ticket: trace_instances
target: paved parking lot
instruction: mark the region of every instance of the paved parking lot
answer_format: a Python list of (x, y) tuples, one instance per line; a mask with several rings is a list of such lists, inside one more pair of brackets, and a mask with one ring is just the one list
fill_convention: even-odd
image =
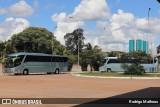
[[(116, 79), (96, 78), (77, 77), (67, 73), (69, 74), (62, 74), (42, 75), (31, 75), (23, 76), (25, 75), (12, 76), (0, 75), (0, 98), (106, 98), (114, 96), (122, 95), (126, 93), (130, 93), (135, 91), (147, 89), (152, 87), (156, 87), (160, 88), (160, 80), (153, 79), (147, 80), (126, 79)], [(132, 97), (138, 97), (142, 96), (139, 94), (135, 94), (137, 95)], [(158, 93), (156, 95), (160, 96)], [(149, 91), (149, 93), (153, 93), (151, 92)], [(47, 107), (50, 105), (46, 105)], [(65, 106), (64, 103), (63, 106)], [(151, 95), (153, 94), (148, 94)]]

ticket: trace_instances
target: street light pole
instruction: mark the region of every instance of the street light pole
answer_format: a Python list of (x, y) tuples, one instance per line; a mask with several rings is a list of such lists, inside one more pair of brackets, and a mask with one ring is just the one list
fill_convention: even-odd
[(53, 53), (53, 41), (54, 31), (56, 30), (57, 26), (58, 25), (56, 25), (53, 30), (52, 41), (52, 55)]
[(155, 75), (154, 75), (156, 78), (156, 72), (154, 64), (154, 59), (153, 46), (151, 36), (150, 23), (150, 19), (149, 21), (150, 16), (150, 12), (151, 8), (149, 8), (148, 11), (148, 20), (149, 30), (150, 38), (151, 48), (150, 52), (151, 50), (150, 54), (151, 53), (153, 60), (152, 58), (153, 62), (153, 70)]
[(3, 45), (5, 45), (4, 58), (6, 57), (7, 48), (6, 35), (4, 35), (5, 37), (5, 44)]
[(151, 38), (150, 25), (150, 20), (149, 19), (150, 15), (149, 17), (151, 8), (149, 8), (148, 11), (148, 23), (149, 29), (149, 33), (150, 37), (149, 35), (150, 46), (151, 44), (150, 51), (151, 56), (152, 54), (152, 45)]
[[(78, 39), (78, 48), (77, 46), (78, 50), (78, 66), (80, 66), (79, 63), (79, 33), (77, 29), (76, 33), (77, 31)], [(79, 24), (79, 20), (77, 20), (77, 19), (73, 17), (68, 17), (71, 18), (78, 22)]]

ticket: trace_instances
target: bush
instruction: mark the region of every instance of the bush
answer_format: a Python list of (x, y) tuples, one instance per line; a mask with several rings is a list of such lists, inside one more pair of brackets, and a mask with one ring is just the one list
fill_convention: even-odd
[(134, 64), (129, 65), (127, 64), (122, 64), (122, 66), (121, 66), (124, 70), (125, 71), (124, 74), (129, 74), (138, 75), (142, 75), (144, 71), (143, 68), (144, 70), (143, 66), (138, 66)]
[[(127, 74), (132, 74), (141, 75), (144, 71), (143, 65), (142, 67), (141, 64), (145, 62), (145, 63), (149, 61), (151, 61), (152, 57), (151, 58), (150, 54), (147, 54), (143, 52), (139, 51), (137, 52), (131, 52), (122, 54), (121, 58), (120, 59), (121, 62), (124, 62), (121, 67), (124, 69), (126, 75)], [(131, 64), (126, 64), (129, 63)]]

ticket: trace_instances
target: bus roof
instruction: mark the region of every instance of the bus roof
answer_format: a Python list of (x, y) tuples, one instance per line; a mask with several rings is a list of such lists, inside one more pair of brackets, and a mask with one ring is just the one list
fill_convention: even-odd
[(17, 52), (19, 53), (14, 53), (9, 55), (9, 56), (13, 56), (26, 55), (32, 55), (45, 56), (57, 56), (66, 57), (68, 56), (60, 55), (54, 55), (50, 54), (38, 53), (34, 53), (22, 52)]

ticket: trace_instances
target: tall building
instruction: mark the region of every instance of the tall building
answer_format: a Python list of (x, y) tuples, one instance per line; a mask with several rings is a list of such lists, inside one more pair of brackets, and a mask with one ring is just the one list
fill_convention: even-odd
[(137, 39), (136, 42), (136, 51), (143, 51), (143, 41), (139, 39)]
[(138, 40), (129, 40), (129, 52), (138, 51), (142, 51), (146, 53), (148, 53), (148, 42), (140, 39), (136, 39)]
[(135, 51), (135, 44), (134, 40), (129, 40), (129, 52), (131, 52)]
[(148, 54), (149, 53), (148, 49), (149, 50), (148, 46), (149, 48), (149, 45), (147, 41), (143, 41), (143, 51)]

